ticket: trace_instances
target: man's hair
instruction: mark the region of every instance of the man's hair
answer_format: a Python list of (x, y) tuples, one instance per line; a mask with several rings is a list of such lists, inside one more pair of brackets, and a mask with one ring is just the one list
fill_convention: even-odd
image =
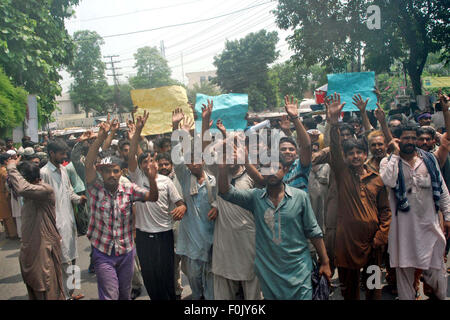
[(23, 158), (24, 161), (31, 161), (33, 159), (37, 158), (41, 161), (40, 157), (35, 153), (31, 155), (24, 155)]
[(169, 143), (169, 144), (171, 143), (171, 139), (166, 137), (162, 137), (158, 139), (155, 142), (156, 146), (160, 149), (163, 148), (164, 144)]
[(340, 132), (348, 130), (353, 136), (354, 132), (354, 128), (350, 125), (349, 124), (344, 122), (339, 124), (339, 128)]
[(417, 131), (417, 136), (419, 136), (423, 134), (429, 134), (434, 139), (436, 135), (436, 131), (433, 127), (429, 126), (421, 126)]
[(156, 161), (165, 160), (170, 161), (168, 162), (172, 163), (172, 161), (170, 153), (166, 152), (167, 153), (159, 153), (156, 158)]
[(27, 140), (26, 140), (22, 143), (22, 147), (25, 148), (30, 147), (34, 147), (35, 143), (31, 141)]
[(365, 140), (361, 138), (359, 139), (351, 138), (344, 141), (342, 146), (344, 154), (346, 155), (349, 152), (354, 148), (356, 148), (362, 151), (367, 154), (368, 152), (368, 148), (367, 144)]
[(397, 121), (403, 122), (403, 118), (401, 114), (395, 114), (389, 117), (389, 122), (395, 120), (399, 120)]
[(443, 111), (443, 110), (442, 106), (440, 102), (437, 102), (435, 105), (435, 111), (438, 112)]
[(18, 170), (23, 177), (30, 183), (32, 183), (40, 179), (40, 170), (39, 166), (32, 162), (28, 161), (25, 161), (18, 164), (17, 168)]
[(11, 158), (11, 155), (7, 153), (1, 153), (0, 156), (0, 165), (4, 165), (6, 161), (10, 158)]
[(13, 139), (10, 137), (6, 137), (5, 140), (7, 142), (11, 141), (12, 143)]
[(418, 131), (419, 127), (416, 125), (409, 124), (405, 125), (402, 125), (398, 126), (392, 130), (392, 133), (395, 138), (400, 138), (403, 132), (406, 131), (414, 131), (418, 136)]
[(376, 137), (380, 137), (380, 136), (384, 138), (385, 138), (383, 132), (378, 130), (374, 130), (376, 131), (373, 131), (369, 134), (367, 138), (368, 140), (369, 141), (374, 138)]
[(308, 130), (313, 129), (317, 129), (317, 122), (312, 118), (304, 118), (302, 122), (303, 122), (303, 124), (307, 131)]
[(281, 144), (286, 142), (290, 143), (294, 145), (296, 149), (298, 148), (297, 144), (293, 138), (289, 137), (282, 137), (279, 142), (279, 145), (281, 145)]
[(349, 124), (354, 123), (362, 124), (362, 122), (360, 118), (355, 116), (353, 117), (352, 117), (347, 121)]
[(27, 136), (25, 136), (20, 140), (22, 141), (22, 145), (27, 141), (31, 141), (31, 137)]
[(69, 148), (65, 142), (61, 140), (52, 140), (47, 146), (47, 151), (49, 155), (53, 151), (54, 153), (61, 152), (67, 152)]
[(126, 145), (130, 146), (130, 141), (125, 139), (126, 140), (121, 140), (119, 143), (119, 150), (123, 150), (124, 146)]
[(149, 157), (154, 157), (155, 153), (156, 152), (144, 152), (140, 154), (138, 158), (138, 164), (141, 165), (142, 161), (144, 161), (147, 157), (151, 156)]

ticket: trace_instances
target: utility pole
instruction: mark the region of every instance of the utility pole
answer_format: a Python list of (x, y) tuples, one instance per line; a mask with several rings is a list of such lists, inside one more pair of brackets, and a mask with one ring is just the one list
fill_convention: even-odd
[(160, 43), (160, 52), (162, 57), (165, 58), (165, 51), (164, 40), (161, 40)]
[(121, 69), (120, 67), (116, 67), (115, 64), (117, 64), (121, 62), (122, 61), (113, 61), (113, 58), (116, 58), (120, 56), (118, 55), (112, 55), (110, 56), (104, 56), (104, 58), (109, 59), (111, 60), (105, 63), (108, 65), (112, 65), (111, 66), (110, 68), (106, 68), (106, 70), (111, 70), (113, 74), (107, 74), (107, 76), (112, 76), (113, 78), (115, 89), (114, 97), (115, 105), (115, 113), (119, 114), (120, 107), (119, 109), (120, 101), (120, 94), (118, 77), (122, 75), (117, 73), (116, 74), (116, 70)]

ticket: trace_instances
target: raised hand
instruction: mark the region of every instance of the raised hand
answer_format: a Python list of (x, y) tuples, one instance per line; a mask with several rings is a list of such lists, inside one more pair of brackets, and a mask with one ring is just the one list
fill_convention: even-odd
[(150, 181), (156, 179), (157, 170), (156, 166), (154, 162), (149, 161), (147, 165), (143, 169), (144, 173)]
[(120, 124), (117, 118), (116, 118), (112, 121), (111, 126), (110, 128), (113, 133), (117, 132), (118, 128), (119, 130)]
[(448, 112), (448, 111), (450, 107), (450, 97), (443, 95), (440, 91), (439, 96), (439, 100), (442, 107), (442, 111), (445, 112), (443, 113)]
[(374, 87), (373, 93), (374, 92), (376, 94), (377, 98), (377, 102), (380, 103), (381, 101), (381, 93), (379, 89), (377, 88), (379, 87)]
[(172, 120), (173, 128), (178, 130), (180, 122), (185, 118), (183, 117), (185, 117), (183, 112), (181, 108), (176, 108), (172, 113)]
[(374, 112), (375, 116), (380, 123), (382, 123), (382, 121), (385, 121), (385, 114), (384, 110), (383, 110), (378, 102), (377, 103), (377, 108)]
[(291, 96), (291, 100), (289, 100), (289, 96), (287, 94), (285, 97), (285, 109), (288, 115), (291, 119), (293, 118), (297, 118), (298, 116), (298, 100), (296, 99), (294, 104), (294, 98), (295, 97)]
[(366, 107), (368, 103), (369, 99), (369, 97), (365, 102), (362, 98), (360, 94), (353, 96), (353, 103), (362, 113), (366, 111)]
[(325, 103), (327, 107), (327, 116), (331, 124), (337, 124), (338, 122), (339, 117), (342, 111), (342, 110), (346, 103), (341, 104), (341, 100), (339, 94), (334, 93), (334, 97), (333, 95), (327, 97), (326, 96)]
[(280, 126), (280, 127), (283, 131), (287, 131), (290, 130), (291, 124), (290, 120), (288, 118), (286, 115), (283, 115), (281, 118), (280, 122), (279, 120)]
[(136, 127), (133, 121), (129, 120), (127, 124), (128, 129), (127, 133), (128, 137), (128, 140), (130, 140), (130, 142), (133, 137), (136, 131)]
[(147, 121), (149, 116), (149, 112), (145, 111), (144, 112), (143, 116), (139, 116), (136, 118), (136, 122), (135, 126), (136, 128), (136, 132), (138, 132), (140, 133), (145, 125), (146, 121)]
[(209, 125), (209, 129), (212, 126), (213, 122), (214, 121), (210, 120), (212, 114), (213, 104), (213, 100), (210, 101), (208, 98), (207, 103), (208, 101), (208, 105), (202, 104), (203, 105), (202, 110), (202, 121), (203, 121)]
[(181, 126), (181, 129), (186, 131), (190, 133), (190, 130), (193, 128), (194, 124), (194, 120), (191, 118), (184, 118), (183, 123)]
[(394, 154), (399, 155), (400, 151), (400, 146), (399, 148), (400, 140), (401, 139), (395, 138), (394, 137), (388, 145), (388, 150), (392, 150), (392, 151)]
[(108, 112), (107, 121), (103, 122), (102, 121), (99, 125), (99, 128), (98, 137), (102, 139), (106, 139), (110, 130), (111, 126), (110, 118), (110, 114)]
[(21, 155), (17, 156), (17, 158), (13, 159), (15, 158), (11, 157), (7, 160), (6, 161), (6, 165), (15, 164), (17, 166), (21, 160), (21, 156), (19, 156)]
[(221, 119), (219, 119), (216, 121), (216, 125), (218, 129), (222, 134), (225, 138), (226, 133), (226, 129)]
[(82, 142), (90, 139), (92, 135), (92, 130), (87, 130), (89, 131), (85, 131), (78, 139), (79, 142)]

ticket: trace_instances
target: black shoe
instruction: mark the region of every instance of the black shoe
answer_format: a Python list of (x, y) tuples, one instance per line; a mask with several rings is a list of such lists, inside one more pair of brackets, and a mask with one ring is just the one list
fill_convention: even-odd
[(131, 300), (134, 300), (141, 295), (141, 290), (140, 288), (138, 289), (132, 289), (131, 294)]

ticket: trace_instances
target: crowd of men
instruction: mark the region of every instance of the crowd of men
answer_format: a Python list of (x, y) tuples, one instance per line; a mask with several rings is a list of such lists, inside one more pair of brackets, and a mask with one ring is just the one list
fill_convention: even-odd
[[(326, 115), (300, 118), (297, 101), (285, 96), (285, 115), (278, 121), (277, 128), (254, 130), (257, 121), (248, 121), (246, 132), (228, 131), (221, 120), (212, 121), (213, 101), (203, 106), (201, 132), (195, 132), (194, 120), (177, 108), (172, 114), (173, 131), (183, 132), (185, 138), (180, 141), (161, 136), (155, 142), (141, 134), (150, 114), (145, 112), (129, 122), (126, 137), (119, 137), (119, 121), (109, 119), (99, 124), (98, 132), (89, 131), (68, 140), (46, 137), (37, 145), (25, 137), (18, 151), (10, 138), (0, 142), (0, 214), (7, 238), (21, 240), (19, 261), (22, 275), (30, 299), (76, 299), (71, 281), (78, 256), (77, 238), (85, 234), (91, 242), (90, 272), (96, 274), (99, 300), (136, 299), (144, 286), (151, 300), (177, 300), (182, 296), (181, 271), (187, 276), (193, 300), (268, 299), (311, 300), (315, 289), (311, 276), (316, 273), (330, 282), (337, 271), (342, 296), (347, 300), (360, 300), (360, 289), (364, 289), (366, 300), (381, 299), (381, 287), (371, 285), (367, 278), (375, 268), (384, 268), (389, 290), (401, 300), (418, 300), (420, 281), (429, 299), (446, 299), (447, 277), (446, 257), (449, 251), (450, 199), (447, 187), (450, 176), (450, 144), (447, 133), (450, 128), (450, 98), (441, 93), (432, 113), (386, 115), (378, 102), (376, 111), (366, 111), (368, 101), (355, 94), (353, 104), (360, 110), (354, 115), (341, 117), (344, 104), (336, 93), (325, 99)], [(213, 123), (221, 135), (212, 134)], [(271, 162), (264, 161), (263, 154), (270, 155)]]

